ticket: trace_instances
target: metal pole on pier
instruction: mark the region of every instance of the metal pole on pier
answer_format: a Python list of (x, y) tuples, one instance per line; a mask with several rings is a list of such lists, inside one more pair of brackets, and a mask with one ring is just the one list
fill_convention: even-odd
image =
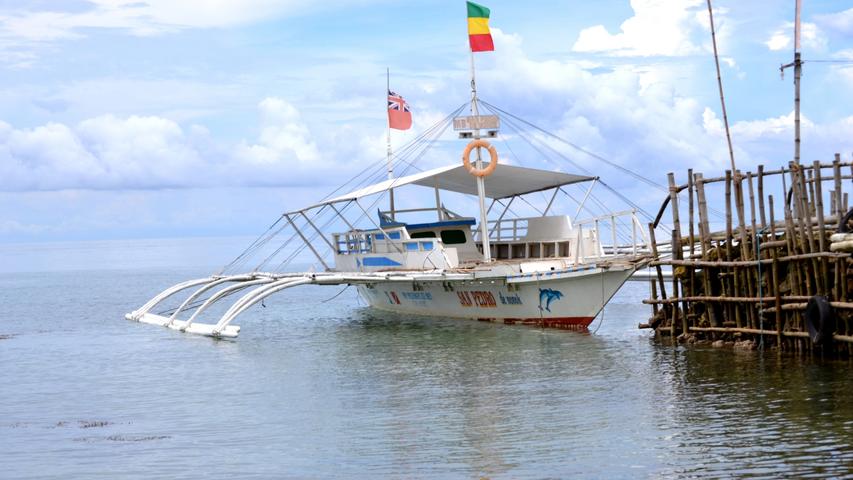
[[(483, 248), (483, 258), (484, 262), (491, 262), (490, 242), (487, 221), (487, 216), (485, 202), (485, 186), (483, 177), (476, 177), (480, 214), (480, 221), (481, 241)], [(478, 128), (479, 126), (479, 114), (477, 102), (477, 96), (475, 74), (475, 64), (473, 50), (470, 53), (471, 63), (471, 111)], [(482, 169), (482, 165), (481, 148), (476, 148), (476, 168)], [(476, 128), (473, 133), (474, 140), (480, 139), (480, 129)]]
[(800, 83), (802, 71), (801, 50), (800, 46), (801, 28), (801, 16), (802, 0), (796, 0), (795, 21), (795, 47), (794, 70), (795, 100), (795, 163), (800, 164), (800, 147), (801, 143), (800, 130)]
[(794, 67), (794, 87), (795, 91), (794, 112), (795, 147), (794, 160), (796, 164), (800, 164), (800, 146), (801, 142), (800, 127), (800, 87), (802, 72), (801, 47), (801, 20), (802, 0), (797, 0), (795, 5), (794, 44), (794, 62), (783, 65), (779, 68), (783, 75), (786, 68), (790, 67)]

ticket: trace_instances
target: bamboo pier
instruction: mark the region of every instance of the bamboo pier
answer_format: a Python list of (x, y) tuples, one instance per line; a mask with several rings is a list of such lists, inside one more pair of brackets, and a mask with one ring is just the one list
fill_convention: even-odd
[[(853, 178), (853, 163), (843, 162), (837, 153), (832, 163), (813, 162), (810, 166), (792, 162), (785, 168), (766, 170), (760, 165), (756, 172), (726, 171), (723, 177), (707, 178), (688, 169), (686, 183), (677, 184), (675, 173), (668, 173), (669, 194), (649, 228), (654, 259), (649, 299), (643, 301), (652, 306), (652, 318), (640, 328), (653, 328), (658, 336), (684, 343), (710, 342), (715, 346), (733, 345), (740, 348), (770, 348), (804, 354), (817, 353), (844, 356), (853, 355), (853, 303), (851, 299), (851, 255), (853, 239), (848, 193), (843, 191)], [(672, 232), (669, 244), (655, 243), (655, 229), (667, 229)], [(725, 205), (724, 213), (713, 210), (709, 205), (717, 201)], [(665, 278), (664, 268), (672, 270), (671, 279)], [(663, 223), (668, 210), (671, 224)], [(717, 216), (717, 221), (709, 217), (709, 211)]]

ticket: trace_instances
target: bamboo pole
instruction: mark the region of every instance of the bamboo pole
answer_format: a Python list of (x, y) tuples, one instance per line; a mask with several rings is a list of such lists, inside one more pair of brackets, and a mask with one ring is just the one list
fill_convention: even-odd
[[(652, 300), (648, 299), (641, 301), (645, 304), (652, 305), (670, 305), (675, 303), (687, 301), (690, 302), (709, 302), (732, 303), (740, 303), (751, 304), (760, 303), (768, 299), (764, 297), (731, 297), (709, 296), (703, 295), (701, 296), (690, 296), (678, 297), (672, 296), (665, 300)], [(812, 298), (808, 296), (787, 296), (780, 299), (784, 302), (806, 302)]]
[[(813, 213), (814, 211), (813, 202), (809, 200), (814, 198), (813, 189), (813, 184), (805, 185), (806, 170), (801, 170), (800, 180), (801, 184), (801, 194), (804, 205), (804, 211), (807, 212), (804, 222), (806, 229), (806, 237), (809, 248), (809, 252), (815, 252), (817, 248), (814, 236), (813, 227)], [(806, 278), (812, 279), (814, 284), (812, 293), (817, 294), (823, 290), (820, 272), (819, 261), (815, 260), (811, 262), (811, 270)], [(813, 174), (813, 170), (808, 170), (808, 174)]]
[[(822, 186), (822, 180), (819, 161), (814, 161), (814, 173), (815, 181), (814, 185), (815, 195), (815, 207), (817, 218), (819, 233), (818, 238), (820, 251), (824, 252), (828, 250), (826, 243), (826, 233), (824, 220)], [(820, 272), (822, 288), (821, 293), (827, 296), (830, 292), (830, 279), (828, 271), (828, 264), (826, 259), (820, 259)]]
[[(708, 213), (704, 187), (703, 174), (697, 173), (694, 178), (699, 210), (699, 228), (701, 252), (701, 256), (703, 260), (707, 260), (710, 249), (710, 237)], [(713, 294), (711, 272), (707, 269), (703, 269), (702, 276), (705, 294), (709, 295)], [(713, 305), (708, 305), (706, 309), (710, 325), (718, 327), (720, 323)]]
[[(673, 171), (667, 174), (670, 196), (670, 206), (672, 214), (673, 226), (671, 237), (672, 257), (678, 260), (683, 259), (683, 252), (681, 238), (681, 233), (680, 216), (678, 198), (678, 192)], [(673, 338), (675, 337), (679, 313), (677, 305), (674, 305), (671, 313), (671, 334)], [(677, 275), (673, 275), (672, 284), (672, 295), (677, 298), (679, 290), (679, 280)], [(687, 309), (686, 302), (683, 306), (683, 313), (686, 319)]]
[[(777, 257), (777, 249), (771, 250), (772, 264), (771, 274), (772, 288), (772, 292), (774, 299), (774, 305), (777, 309), (775, 313), (775, 321), (777, 333), (777, 346), (781, 351), (782, 347), (783, 315), (781, 309), (782, 302), (779, 284), (779, 263)], [(775, 238), (774, 203), (772, 194), (768, 199), (770, 210), (771, 234), (772, 238)]]
[[(694, 183), (693, 170), (688, 168), (688, 216), (689, 252), (690, 258), (694, 258), (695, 251), (694, 211)], [(689, 276), (688, 281), (688, 295), (695, 295), (695, 271), (691, 268), (688, 272)]]
[(757, 177), (757, 184), (759, 204), (760, 223), (763, 229), (767, 227), (766, 220), (764, 204), (764, 191), (763, 187), (764, 177), (764, 165), (759, 165), (757, 168), (758, 172)]
[[(755, 259), (757, 260), (735, 261), (712, 261), (690, 260), (659, 260), (650, 262), (651, 266), (662, 265), (686, 266), (705, 267), (714, 267), (718, 268), (729, 267), (744, 267), (755, 266), (759, 263), (765, 265), (772, 264), (772, 259)], [(777, 258), (780, 262), (803, 261), (809, 261), (822, 258), (849, 258), (849, 253), (821, 252), (813, 252), (815, 253), (800, 254)]]
[[(670, 329), (672, 338), (675, 338), (677, 331), (677, 324), (679, 316), (678, 304), (674, 304), (672, 307)], [(680, 241), (680, 237), (677, 230), (673, 230), (672, 235), (672, 250), (674, 256), (683, 249)], [(679, 281), (678, 276), (674, 274), (672, 278), (672, 298), (677, 298), (679, 295)], [(687, 303), (683, 301), (683, 309), (682, 322), (684, 322), (683, 331), (687, 331), (686, 319), (687, 311)]]
[(833, 199), (834, 197), (835, 208), (833, 212), (840, 221), (845, 212), (841, 210), (842, 191), (841, 174), (841, 162), (839, 153), (835, 153), (835, 158), (832, 167), (833, 167), (834, 185), (835, 190)]
[[(832, 301), (828, 302), (832, 308), (836, 309), (847, 310), (853, 310), (853, 302), (848, 302)], [(784, 310), (806, 310), (808, 303), (806, 302), (802, 302), (798, 303), (789, 303), (783, 304), (781, 308)], [(772, 307), (767, 309), (767, 311), (771, 311)]]
[[(657, 245), (655, 237), (654, 227), (652, 223), (649, 223), (649, 236), (651, 253), (653, 258), (658, 258), (658, 254)], [(661, 267), (659, 266), (655, 266), (660, 289), (661, 297), (662, 299), (666, 299), (667, 297), (666, 289)]]
[[(741, 328), (702, 327), (693, 327), (690, 331), (705, 332), (740, 333), (744, 333), (760, 335), (760, 334), (769, 335), (774, 335), (776, 332), (764, 330)], [(782, 334), (787, 337), (792, 337), (800, 339), (809, 339), (809, 332), (797, 332), (787, 331)], [(834, 341), (849, 342), (847, 343), (853, 342), (853, 336), (833, 335)]]
[[(726, 259), (730, 261), (732, 257), (733, 232), (732, 227), (732, 187), (733, 179), (731, 170), (726, 170), (725, 196), (726, 218), (726, 230), (725, 249)], [(736, 271), (726, 271), (726, 276), (730, 281), (722, 283), (728, 284), (727, 296), (732, 297), (736, 296), (739, 291), (739, 283)], [(739, 309), (734, 309), (734, 315), (736, 326), (739, 328), (743, 326), (740, 311)]]

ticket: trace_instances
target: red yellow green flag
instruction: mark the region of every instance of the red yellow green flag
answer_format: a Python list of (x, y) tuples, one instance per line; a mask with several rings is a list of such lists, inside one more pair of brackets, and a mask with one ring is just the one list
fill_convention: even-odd
[(494, 47), (488, 24), (490, 9), (472, 2), (468, 1), (467, 6), (469, 42), (472, 53), (473, 52), (490, 51), (494, 51)]

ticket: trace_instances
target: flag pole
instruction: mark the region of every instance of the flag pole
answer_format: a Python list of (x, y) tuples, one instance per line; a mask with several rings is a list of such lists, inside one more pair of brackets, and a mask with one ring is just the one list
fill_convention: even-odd
[[(485, 186), (483, 177), (476, 177), (480, 214), (480, 231), (481, 241), (483, 248), (483, 258), (484, 262), (491, 262), (490, 242), (489, 237), (487, 221), (487, 215), (485, 203)], [(472, 114), (475, 118), (475, 125), (479, 127), (479, 116), (477, 95), (475, 73), (475, 68), (474, 53), (472, 49), (470, 53), (471, 77), (471, 110)], [(482, 165), (481, 148), (476, 148), (476, 167), (482, 170)], [(480, 139), (480, 129), (475, 127), (473, 134), (475, 140)]]
[[(388, 110), (388, 97), (390, 93), (390, 68), (386, 68), (386, 100), (385, 104), (386, 106), (387, 128), (387, 150), (386, 148), (387, 156), (387, 178), (391, 181), (394, 177), (392, 162), (391, 132), (390, 117)], [(395, 220), (395, 210), (394, 193), (393, 188), (389, 188), (390, 216), (392, 220)]]

